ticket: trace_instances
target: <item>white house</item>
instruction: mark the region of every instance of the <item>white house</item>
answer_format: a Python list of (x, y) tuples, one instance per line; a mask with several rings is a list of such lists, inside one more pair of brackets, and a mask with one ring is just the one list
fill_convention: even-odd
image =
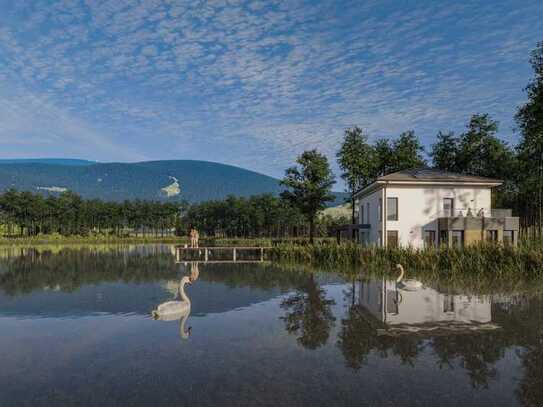
[(500, 180), (474, 176), (467, 176), (426, 168), (420, 168), (400, 171), (380, 177), (373, 183), (355, 194), (358, 208), (359, 226), (359, 241), (363, 244), (371, 244), (383, 246), (408, 246), (419, 248), (441, 244), (458, 247), (484, 240), (498, 241), (507, 244), (517, 244), (519, 225), (518, 218), (512, 217), (510, 210), (497, 210), (492, 208), (491, 189), (502, 184)]

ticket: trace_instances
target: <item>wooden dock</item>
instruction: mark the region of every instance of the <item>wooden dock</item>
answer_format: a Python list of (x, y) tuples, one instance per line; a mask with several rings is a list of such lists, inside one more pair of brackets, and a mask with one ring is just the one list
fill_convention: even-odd
[(266, 252), (272, 247), (244, 247), (234, 246), (230, 247), (222, 246), (204, 247), (194, 248), (182, 246), (176, 246), (175, 251), (176, 263), (192, 262), (213, 263), (261, 263), (266, 261)]

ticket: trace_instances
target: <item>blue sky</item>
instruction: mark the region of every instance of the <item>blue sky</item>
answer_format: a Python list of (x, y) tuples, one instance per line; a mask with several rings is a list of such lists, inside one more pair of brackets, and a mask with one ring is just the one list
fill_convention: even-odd
[(355, 124), (365, 128), (372, 137), (395, 137), (404, 130), (413, 129), (427, 147), (432, 143), (438, 130), (462, 131), (471, 113), (487, 112), (500, 122), (500, 136), (512, 144), (518, 139), (512, 118), (516, 108), (526, 98), (523, 89), (531, 76), (529, 53), (543, 37), (543, 4), (542, 0), (510, 1), (286, 1), (70, 0), (50, 1), (0, 0), (0, 158), (31, 157), (74, 157), (105, 161), (135, 161), (157, 159), (200, 159), (233, 164), (278, 177), (302, 150), (317, 147), (333, 160), (344, 129)]

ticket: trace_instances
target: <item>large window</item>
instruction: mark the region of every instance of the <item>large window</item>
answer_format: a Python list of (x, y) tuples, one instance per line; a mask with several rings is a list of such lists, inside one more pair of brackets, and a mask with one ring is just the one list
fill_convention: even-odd
[(398, 198), (387, 198), (387, 220), (390, 221), (397, 221), (398, 219)]
[(503, 241), (504, 245), (508, 245), (510, 246), (514, 245), (514, 231), (512, 230), (504, 230), (503, 235)]
[(433, 230), (425, 230), (424, 233), (424, 239), (425, 247), (429, 248), (430, 247), (434, 247), (436, 243), (436, 232)]
[(398, 231), (387, 231), (387, 246), (393, 248), (399, 247), (398, 246)]
[(486, 240), (490, 242), (497, 242), (498, 240), (498, 231), (496, 230), (487, 230), (486, 233)]
[(454, 214), (454, 199), (452, 198), (444, 198), (443, 201), (443, 216), (448, 217), (452, 217)]
[(383, 207), (383, 203), (381, 198), (379, 198), (378, 203), (378, 220), (381, 221), (382, 221), (383, 217), (382, 215)]
[(462, 248), (464, 245), (464, 231), (454, 230), (451, 233), (451, 239), (452, 247), (457, 248)]

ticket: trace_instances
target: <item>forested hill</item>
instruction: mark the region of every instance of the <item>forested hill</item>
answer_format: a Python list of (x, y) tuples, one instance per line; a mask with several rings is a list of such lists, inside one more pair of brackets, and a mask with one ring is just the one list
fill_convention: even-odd
[(0, 159), (0, 192), (10, 188), (47, 194), (57, 194), (69, 189), (85, 198), (97, 198), (108, 201), (119, 201), (136, 199), (199, 202), (214, 199), (222, 199), (228, 195), (247, 196), (265, 193), (278, 194), (282, 189), (277, 179), (241, 168), (212, 162), (185, 160), (132, 163), (96, 163), (73, 160), (62, 161), (50, 160), (35, 161), (31, 160), (2, 162)]

